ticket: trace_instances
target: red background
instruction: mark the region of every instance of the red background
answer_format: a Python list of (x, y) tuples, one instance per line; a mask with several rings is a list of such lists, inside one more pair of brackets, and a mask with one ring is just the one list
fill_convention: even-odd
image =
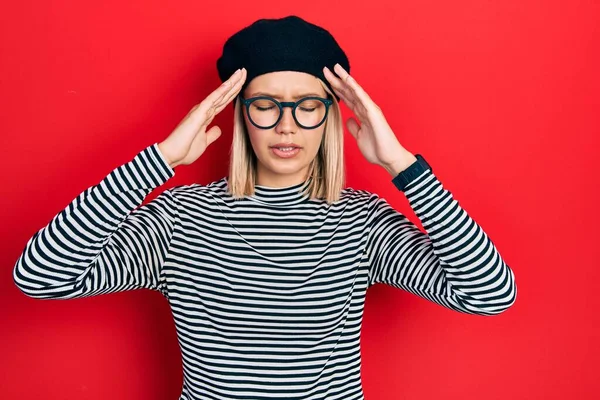
[[(513, 307), (497, 317), (464, 316), (392, 287), (377, 285), (368, 293), (362, 334), (363, 380), (366, 399), (593, 399), (598, 395), (599, 328), (598, 159), (600, 120), (600, 6), (592, 1), (508, 0), (305, 2), (201, 1), (98, 1), (23, 1), (4, 6), (0, 21), (1, 222), (0, 399), (177, 399), (182, 385), (181, 359), (169, 306), (158, 292), (141, 290), (68, 301), (44, 301), (27, 298), (13, 285), (12, 269), (27, 240), (75, 197), (150, 144), (164, 140), (186, 113), (219, 84), (215, 63), (226, 37), (260, 17), (278, 17), (295, 13), (330, 30), (350, 57), (352, 74), (380, 106), (401, 143), (411, 152), (424, 154), (447, 189), (490, 236), (516, 275), (519, 296)], [(195, 164), (176, 168), (176, 176), (150, 195), (147, 201), (171, 185), (210, 182), (226, 175), (233, 113), (230, 107), (216, 118), (225, 133)], [(350, 134), (346, 132), (348, 186), (376, 191), (420, 226), (403, 194), (396, 191), (384, 169), (365, 162)]]

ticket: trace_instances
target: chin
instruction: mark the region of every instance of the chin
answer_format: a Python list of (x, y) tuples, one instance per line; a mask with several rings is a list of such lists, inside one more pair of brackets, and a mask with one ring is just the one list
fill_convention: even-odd
[(288, 160), (276, 159), (272, 159), (266, 164), (268, 169), (277, 174), (292, 174), (296, 173), (306, 167), (302, 161), (303, 160)]
[(303, 166), (300, 166), (296, 164), (292, 165), (288, 165), (284, 166), (280, 165), (271, 165), (270, 169), (271, 169), (272, 172), (279, 174), (293, 174), (298, 172), (304, 168)]

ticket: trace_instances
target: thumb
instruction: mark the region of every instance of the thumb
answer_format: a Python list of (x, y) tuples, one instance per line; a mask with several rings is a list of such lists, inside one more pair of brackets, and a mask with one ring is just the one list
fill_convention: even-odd
[(207, 146), (207, 147), (211, 144), (217, 139), (221, 136), (221, 129), (216, 125), (212, 127), (206, 132)]
[(351, 117), (347, 119), (346, 124), (349, 131), (354, 138), (357, 139), (358, 132), (360, 128), (360, 127), (358, 123), (354, 118)]

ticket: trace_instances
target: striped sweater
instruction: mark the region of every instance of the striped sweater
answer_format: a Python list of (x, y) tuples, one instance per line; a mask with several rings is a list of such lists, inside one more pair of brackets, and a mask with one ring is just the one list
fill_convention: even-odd
[(132, 160), (114, 169), (99, 183), (85, 190), (28, 241), (13, 270), (14, 282), (25, 295), (40, 299), (69, 299), (143, 288), (159, 291), (170, 304), (182, 353), (184, 379), (180, 399), (364, 399), (361, 384), (360, 332), (366, 291), (377, 282), (401, 288), (457, 312), (489, 316), (499, 314), (513, 304), (517, 294), (514, 275), (484, 231), (463, 209), (429, 168), (409, 183), (404, 192), (426, 233), (377, 195), (364, 190), (343, 189), (340, 200), (330, 205), (300, 193), (308, 182), (282, 188), (257, 185), (255, 194), (235, 201), (227, 192), (227, 177), (208, 184), (179, 185), (166, 190), (142, 206), (145, 197), (176, 174), (154, 143), (137, 154)]

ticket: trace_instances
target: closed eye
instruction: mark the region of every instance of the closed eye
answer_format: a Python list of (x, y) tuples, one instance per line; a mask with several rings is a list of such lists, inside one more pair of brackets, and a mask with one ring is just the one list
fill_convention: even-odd
[(255, 106), (256, 109), (260, 111), (267, 111), (272, 109), (276, 107), (271, 106), (273, 107), (265, 107)]

